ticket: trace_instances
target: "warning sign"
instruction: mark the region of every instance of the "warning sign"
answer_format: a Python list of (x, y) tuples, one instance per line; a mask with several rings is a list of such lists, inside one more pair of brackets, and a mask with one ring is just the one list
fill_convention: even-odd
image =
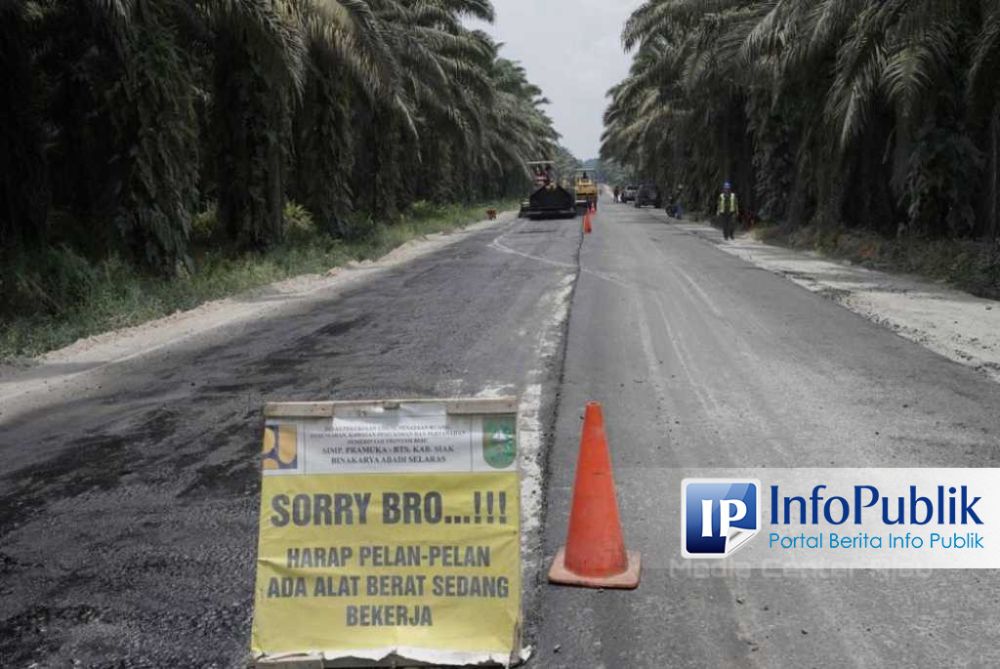
[(409, 659), (439, 663), (510, 662), (520, 651), (520, 563), (516, 401), (508, 399), (361, 403), (269, 404), (263, 444), (261, 508), (252, 647), (257, 659), (307, 655), (329, 660), (352, 656), (376, 661), (392, 654)]

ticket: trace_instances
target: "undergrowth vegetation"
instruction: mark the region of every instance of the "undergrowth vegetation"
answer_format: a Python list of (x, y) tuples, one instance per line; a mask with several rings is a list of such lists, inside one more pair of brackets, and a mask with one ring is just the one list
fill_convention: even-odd
[(211, 209), (195, 217), (192, 268), (173, 278), (149, 274), (115, 255), (92, 263), (68, 246), (45, 248), (0, 269), (0, 361), (41, 354), (87, 336), (141, 323), (300, 274), (319, 273), (350, 262), (375, 259), (412, 239), (431, 234), (453, 230), (484, 218), (486, 208), (509, 209), (516, 204), (510, 199), (474, 205), (435, 205), (425, 202), (415, 203), (408, 213), (387, 222), (359, 225), (365, 232), (352, 238), (335, 238), (322, 230), (303, 207), (292, 203), (283, 208), (288, 233), (283, 243), (264, 252), (234, 252), (210, 244), (218, 223)]
[(888, 239), (875, 233), (842, 229), (836, 230), (824, 230), (816, 226), (794, 229), (781, 226), (770, 226), (758, 229), (756, 235), (760, 240), (799, 249), (815, 250), (830, 257), (846, 260), (873, 269), (914, 274), (945, 282), (955, 287), (981, 297), (1000, 300), (1000, 242), (970, 239), (919, 239), (910, 238)]

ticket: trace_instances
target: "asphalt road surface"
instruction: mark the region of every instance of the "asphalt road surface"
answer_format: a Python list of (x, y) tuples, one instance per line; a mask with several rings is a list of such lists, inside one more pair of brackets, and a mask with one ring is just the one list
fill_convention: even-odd
[(30, 412), (3, 418), (0, 434), (0, 666), (170, 667), (247, 666), (259, 500), (259, 455), (264, 401), (474, 396), (488, 390), (522, 395), (529, 383), (541, 387), (540, 423), (551, 426), (560, 349), (547, 340), (558, 298), (568, 299), (582, 235), (577, 223), (553, 222), (507, 222), (470, 235), (449, 247), (341, 290), (296, 304), (266, 320), (223, 329), (170, 348), (104, 368), (83, 380), (68, 398), (64, 392)]
[[(646, 566), (638, 591), (618, 592), (542, 587), (526, 611), (536, 648), (532, 667), (815, 666), (999, 666), (999, 592), (993, 572), (905, 574), (847, 572), (822, 575), (711, 574), (699, 579), (672, 568), (670, 552), (676, 549), (676, 489), (664, 486), (657, 473), (678, 467), (817, 466), (999, 466), (1000, 386), (774, 275), (716, 249), (717, 236), (692, 235), (670, 225), (663, 213), (606, 203), (582, 248), (578, 222), (510, 222), (465, 236), (454, 245), (340, 290), (296, 304), (265, 320), (220, 330), (100, 370), (74, 392), (0, 419), (0, 664), (6, 666), (242, 666), (247, 660), (256, 533), (260, 411), (263, 401), (471, 395), (542, 388), (538, 422), (554, 429), (542, 442), (550, 449), (544, 553), (550, 557), (564, 539), (582, 410), (587, 400), (603, 401), (629, 547), (643, 552)], [(552, 320), (576, 277), (565, 337), (551, 342)]]
[(689, 234), (669, 225), (663, 212), (606, 204), (580, 255), (581, 271), (571, 310), (555, 440), (551, 450), (546, 552), (550, 557), (564, 541), (584, 403), (602, 401), (629, 549), (642, 551), (645, 568), (640, 588), (633, 592), (550, 588), (543, 591), (543, 618), (535, 667), (889, 667), (1000, 666), (999, 587), (995, 572), (799, 572), (782, 576), (760, 572), (693, 576), (677, 557), (679, 530), (678, 488), (665, 482), (668, 469), (721, 467), (996, 467), (1000, 462), (1000, 386), (808, 291), (719, 250), (720, 233)]

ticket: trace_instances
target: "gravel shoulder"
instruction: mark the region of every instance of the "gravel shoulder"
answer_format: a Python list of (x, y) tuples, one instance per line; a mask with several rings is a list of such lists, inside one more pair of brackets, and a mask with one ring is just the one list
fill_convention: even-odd
[(809, 290), (829, 298), (850, 310), (952, 360), (973, 368), (1000, 382), (1000, 302), (977, 297), (919, 277), (886, 273), (823, 257), (816, 253), (799, 251), (766, 244), (745, 234), (730, 242), (723, 242), (720, 232), (708, 225), (695, 223), (676, 223), (676, 227), (714, 242), (724, 251), (788, 279)]

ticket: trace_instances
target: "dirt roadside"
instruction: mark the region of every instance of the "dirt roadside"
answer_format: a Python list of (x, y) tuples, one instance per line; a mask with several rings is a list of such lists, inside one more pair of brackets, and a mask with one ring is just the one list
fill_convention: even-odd
[(720, 249), (776, 274), (782, 275), (800, 286), (831, 299), (850, 310), (954, 361), (973, 368), (1000, 382), (1000, 302), (976, 297), (941, 284), (918, 277), (885, 273), (826, 258), (816, 253), (799, 251), (766, 244), (745, 233), (731, 242), (724, 242), (719, 231), (706, 224), (677, 222), (678, 227), (719, 245)]
[(160, 350), (222, 327), (256, 320), (276, 313), (325, 291), (342, 291), (411, 260), (428, 255), (456, 243), (481, 230), (510, 222), (517, 214), (507, 211), (493, 221), (481, 221), (458, 230), (431, 235), (409, 241), (375, 261), (355, 262), (343, 267), (334, 268), (324, 274), (306, 274), (258, 288), (236, 296), (204, 303), (193, 309), (176, 313), (132, 327), (112, 331), (81, 339), (63, 348), (44, 354), (25, 364), (0, 364), (0, 418), (8, 418), (35, 404), (34, 400), (42, 395), (49, 396), (83, 375)]

